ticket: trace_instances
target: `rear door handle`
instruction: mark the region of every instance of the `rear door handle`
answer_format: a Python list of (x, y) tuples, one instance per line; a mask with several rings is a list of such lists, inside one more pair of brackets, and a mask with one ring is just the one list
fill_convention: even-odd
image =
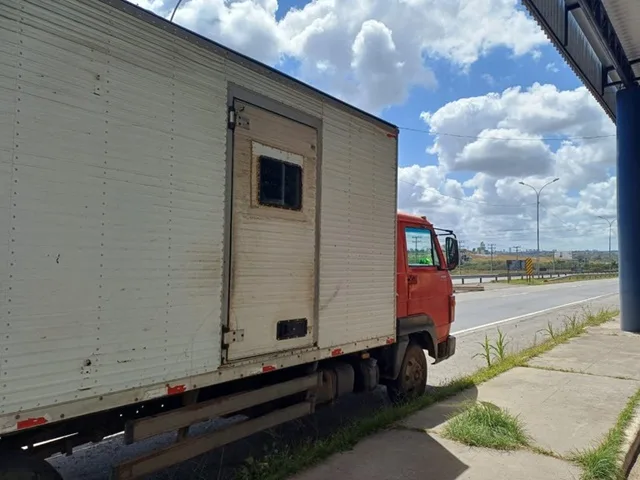
[(413, 285), (418, 283), (418, 280), (417, 275), (408, 275), (407, 280), (409, 285)]

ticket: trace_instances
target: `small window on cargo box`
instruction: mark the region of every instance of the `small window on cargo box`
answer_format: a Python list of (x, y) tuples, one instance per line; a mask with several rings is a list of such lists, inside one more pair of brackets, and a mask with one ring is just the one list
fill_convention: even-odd
[(259, 157), (259, 201), (261, 205), (283, 208), (293, 210), (301, 210), (302, 206), (302, 167), (298, 165), (264, 156)]

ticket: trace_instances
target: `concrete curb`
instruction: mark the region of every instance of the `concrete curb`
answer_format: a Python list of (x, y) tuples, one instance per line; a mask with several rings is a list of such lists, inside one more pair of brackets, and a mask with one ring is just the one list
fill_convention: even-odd
[(627, 478), (640, 449), (640, 407), (637, 407), (633, 417), (630, 423), (625, 430), (624, 435), (626, 436), (622, 446), (622, 450), (624, 454), (622, 461), (622, 470), (624, 477), (622, 478)]

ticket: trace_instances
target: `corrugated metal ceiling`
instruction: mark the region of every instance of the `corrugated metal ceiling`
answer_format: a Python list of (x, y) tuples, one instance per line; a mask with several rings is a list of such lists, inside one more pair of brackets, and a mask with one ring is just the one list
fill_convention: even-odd
[[(615, 121), (615, 94), (618, 88), (623, 88), (625, 78), (630, 78), (633, 73), (637, 80), (640, 75), (640, 0), (521, 0), (525, 6), (540, 25), (573, 70), (581, 79), (611, 119)], [(623, 65), (627, 62), (631, 65), (632, 73), (627, 66), (627, 76)], [(603, 5), (606, 15), (601, 15)], [(615, 35), (611, 35), (611, 30), (615, 30)]]

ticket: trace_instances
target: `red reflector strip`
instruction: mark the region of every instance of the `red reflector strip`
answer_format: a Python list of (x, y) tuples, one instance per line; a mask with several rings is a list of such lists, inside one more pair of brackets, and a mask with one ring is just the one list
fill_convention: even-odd
[(262, 372), (265, 373), (277, 370), (276, 369), (276, 366), (272, 365), (267, 365), (262, 367)]
[(178, 394), (183, 393), (187, 390), (185, 385), (176, 385), (174, 386), (167, 386), (167, 394), (170, 395)]
[(391, 344), (395, 343), (395, 339), (393, 338), (388, 338), (386, 341), (387, 344)]
[(18, 421), (16, 425), (18, 430), (29, 428), (45, 424), (49, 421), (44, 417), (38, 417), (36, 418), (30, 418), (20, 421)]
[(331, 351), (331, 356), (337, 356), (342, 354), (343, 352), (341, 348), (337, 348)]
[(397, 134), (387, 133), (387, 137), (390, 138), (397, 138), (398, 136)]

